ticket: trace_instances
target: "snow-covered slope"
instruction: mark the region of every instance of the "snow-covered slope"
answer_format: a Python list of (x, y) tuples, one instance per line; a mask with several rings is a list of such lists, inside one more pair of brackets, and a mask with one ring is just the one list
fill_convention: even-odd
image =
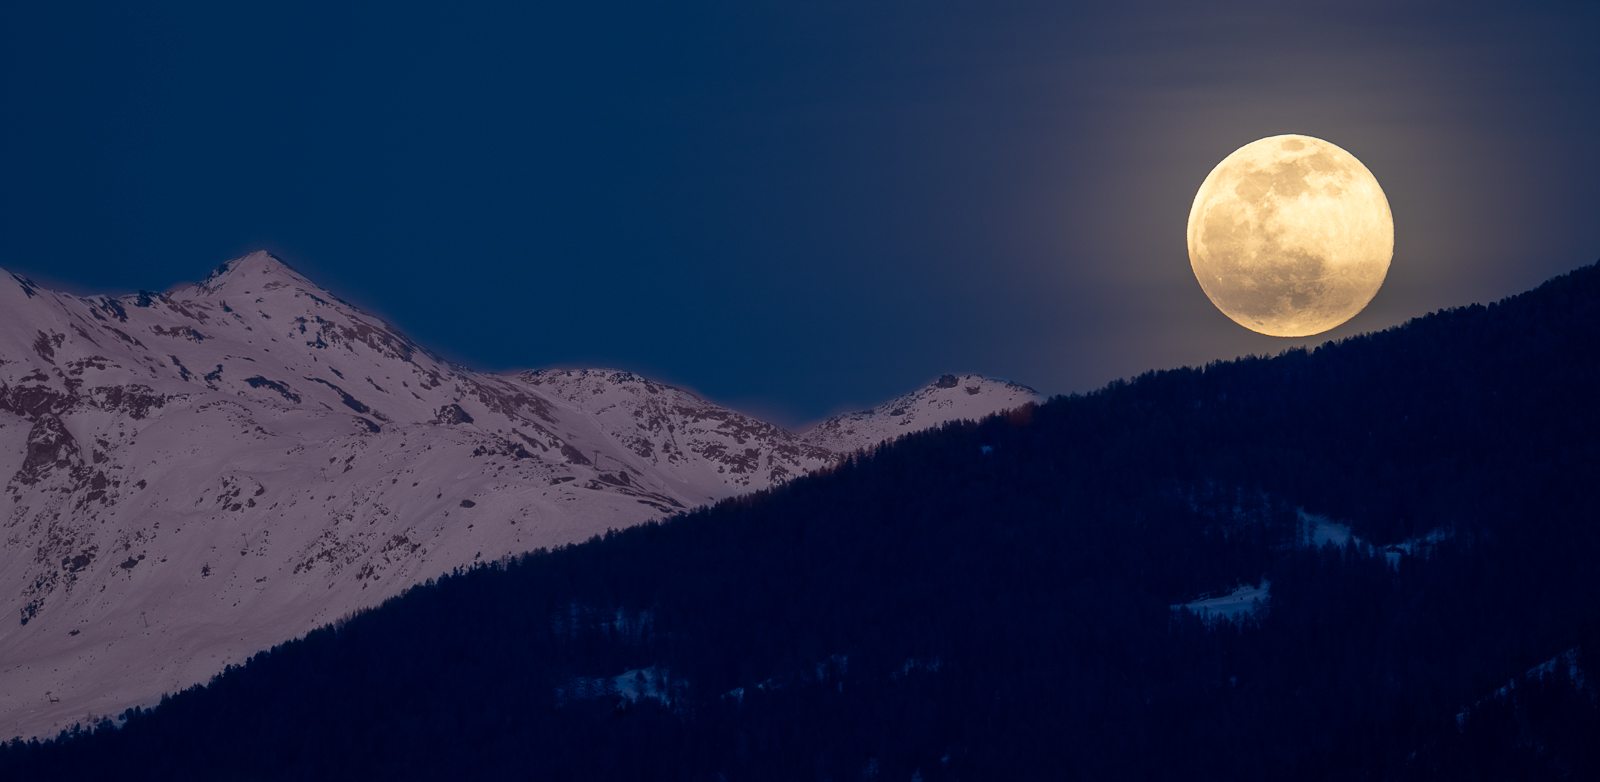
[(1042, 401), (1040, 393), (1023, 385), (973, 374), (955, 375), (947, 374), (924, 387), (868, 410), (843, 414), (826, 419), (803, 432), (800, 438), (810, 444), (835, 452), (847, 452), (867, 448), (909, 433), (935, 427), (950, 421), (982, 419), (995, 413)]
[[(840, 451), (949, 418), (980, 415), (977, 396), (959, 409), (913, 394), (916, 417), (897, 416), (829, 438), (803, 437), (666, 385), (614, 370), (556, 370), (500, 375), (474, 372), (443, 362), (382, 322), (335, 298), (265, 252), (226, 263), (202, 283), (158, 294), (90, 298), (57, 293), (0, 271), (0, 592), (15, 612), (0, 622), (0, 735), (38, 735), (92, 715), (107, 715), (208, 678), (226, 665), (460, 565), (571, 541), (782, 481), (833, 462)], [(977, 379), (964, 379), (998, 410), (1011, 400)]]
[(702, 485), (715, 488), (705, 499), (726, 495), (725, 486), (753, 489), (783, 482), (803, 471), (826, 465), (836, 457), (833, 451), (807, 443), (781, 427), (707, 402), (688, 392), (625, 371), (584, 369), (554, 369), (525, 372), (517, 376), (526, 386), (586, 413), (603, 431), (641, 463), (665, 471), (673, 481), (684, 481), (683, 489), (692, 494)]

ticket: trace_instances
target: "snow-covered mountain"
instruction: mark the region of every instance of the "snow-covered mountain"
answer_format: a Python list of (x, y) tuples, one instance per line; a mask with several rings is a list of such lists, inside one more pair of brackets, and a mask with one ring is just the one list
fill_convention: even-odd
[(830, 451), (845, 452), (861, 449), (913, 432), (931, 428), (952, 420), (977, 420), (997, 412), (1044, 400), (1036, 390), (1016, 383), (970, 374), (957, 375), (947, 374), (929, 385), (868, 410), (843, 414), (829, 418), (805, 430), (800, 436), (803, 441)]
[(4, 480), (0, 589), (17, 612), (0, 624), (0, 735), (40, 735), (91, 715), (106, 715), (207, 678), (231, 662), (397, 593), (410, 585), (460, 565), (567, 542), (783, 481), (831, 463), (841, 453), (953, 418), (975, 418), (1035, 399), (1030, 390), (970, 376), (942, 381), (873, 412), (829, 421), (802, 436), (631, 373), (603, 370), (550, 370), (513, 374), (477, 373), (442, 361), (387, 325), (331, 295), (265, 252), (226, 262), (204, 282), (159, 294), (88, 298), (49, 291), (23, 278), (0, 274), (0, 480)]

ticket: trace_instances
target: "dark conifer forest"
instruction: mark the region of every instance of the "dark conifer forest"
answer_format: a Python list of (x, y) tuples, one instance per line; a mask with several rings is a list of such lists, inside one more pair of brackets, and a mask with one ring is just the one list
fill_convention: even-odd
[[(1600, 267), (1590, 266), (1492, 306), (1469, 306), (1313, 349), (1160, 372), (986, 420), (906, 437), (818, 476), (571, 547), (445, 576), (375, 609), (263, 653), (211, 682), (92, 728), (0, 749), (0, 780), (169, 779), (975, 780), (1072, 779), (1600, 779), (1600, 343)], [(1271, 595), (1257, 610), (1224, 618), (1173, 607), (1265, 580)], [(1307, 513), (1347, 525), (1352, 535), (1319, 547), (1306, 530)]]

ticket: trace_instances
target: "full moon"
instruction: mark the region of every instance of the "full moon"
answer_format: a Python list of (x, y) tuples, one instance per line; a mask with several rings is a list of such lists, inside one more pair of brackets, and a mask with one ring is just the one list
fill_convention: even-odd
[(1222, 160), (1200, 185), (1188, 222), (1188, 249), (1193, 271), (1206, 295), (1228, 318), (1253, 331), (1277, 337), (1305, 337), (1335, 328), (1363, 310), (1383, 285), (1394, 251), (1394, 226), (1388, 202), (1374, 175), (1348, 151), (1318, 138), (1291, 134), (1264, 138), (1241, 147)]

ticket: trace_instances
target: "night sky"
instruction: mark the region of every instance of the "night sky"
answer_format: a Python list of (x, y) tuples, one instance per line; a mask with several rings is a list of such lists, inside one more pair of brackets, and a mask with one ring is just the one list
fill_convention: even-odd
[(1190, 270), (1183, 237), (1190, 204), (1207, 171), (1232, 150), (1262, 136), (1292, 132), (1324, 137), (1357, 155), (1381, 181), (1395, 213), (1397, 251), (1386, 285), (1366, 312), (1319, 340), (1387, 326), (1444, 306), (1503, 297), (1600, 256), (1600, 5), (1343, 4), (1309, 12), (1294, 4), (1120, 4), (1116, 14), (1076, 11), (1064, 3), (739, 2), (606, 4), (334, 3), (122, 4), (9, 3), (0, 13), (0, 267), (82, 293), (164, 289), (256, 247), (271, 249), (333, 292), (375, 311), (442, 355), (485, 370), (587, 364), (635, 369), (789, 424), (876, 402), (948, 371), (981, 371), (1056, 392), (1087, 390), (1123, 374), (1299, 345), (1245, 331), (1211, 307)]

